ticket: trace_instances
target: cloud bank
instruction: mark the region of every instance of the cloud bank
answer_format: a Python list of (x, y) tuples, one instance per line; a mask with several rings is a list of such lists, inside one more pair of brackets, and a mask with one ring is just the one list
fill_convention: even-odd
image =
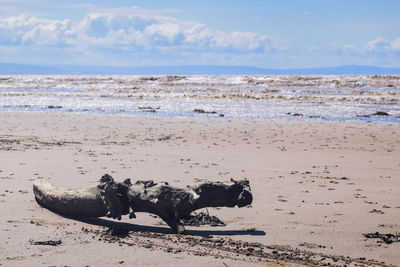
[[(265, 35), (254, 32), (245, 32), (241, 31), (227, 32), (212, 30), (204, 24), (176, 19), (172, 17), (147, 14), (139, 14), (89, 13), (80, 20), (40, 18), (36, 16), (19, 15), (0, 18), (0, 47), (3, 51), (0, 55), (5, 61), (20, 63), (69, 64), (137, 65), (194, 64), (249, 65), (264, 67), (281, 67), (286, 68), (297, 67), (322, 66), (321, 61), (328, 65), (359, 64), (398, 65), (400, 57), (400, 37), (391, 41), (380, 36), (362, 45), (333, 45), (328, 48), (322, 48), (280, 41)], [(20, 58), (24, 58), (35, 62), (19, 62)]]
[(270, 37), (251, 32), (234, 32), (228, 33), (210, 30), (204, 25), (196, 23), (182, 21), (169, 17), (143, 16), (137, 15), (125, 16), (110, 14), (89, 14), (80, 21), (75, 22), (68, 19), (60, 20), (44, 19), (26, 16), (16, 16), (0, 19), (0, 45), (27, 45), (50, 46), (89, 47), (105, 47), (117, 49), (141, 49), (145, 50), (160, 49), (178, 49), (197, 51), (213, 51), (256, 52), (263, 52), (270, 49)]

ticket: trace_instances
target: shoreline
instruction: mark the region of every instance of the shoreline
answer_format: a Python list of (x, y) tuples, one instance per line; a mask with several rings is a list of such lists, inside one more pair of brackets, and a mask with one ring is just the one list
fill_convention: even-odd
[[(3, 129), (0, 136), (0, 177), (3, 185), (0, 191), (1, 239), (7, 241), (0, 245), (0, 264), (7, 266), (18, 264), (24, 266), (39, 264), (54, 265), (114, 265), (121, 261), (125, 264), (160, 265), (203, 264), (237, 266), (247, 264), (258, 266), (265, 264), (245, 255), (237, 259), (226, 254), (216, 259), (211, 253), (200, 256), (184, 248), (178, 253), (174, 247), (170, 253), (155, 243), (150, 249), (135, 243), (133, 249), (128, 243), (137, 238), (144, 244), (155, 238), (150, 236), (139, 237), (140, 232), (133, 232), (130, 239), (121, 239), (119, 243), (106, 243), (98, 233), (104, 228), (98, 224), (78, 221), (62, 217), (38, 206), (33, 198), (32, 181), (40, 176), (59, 186), (75, 188), (94, 186), (103, 174), (108, 173), (120, 181), (124, 179), (164, 181), (176, 186), (194, 185), (206, 181), (226, 181), (245, 178), (249, 179), (254, 198), (252, 208), (209, 209), (210, 214), (217, 216), (226, 223), (226, 227), (188, 227), (188, 232), (206, 234), (233, 242), (257, 242), (266, 246), (279, 246), (283, 252), (283, 247), (308, 251), (313, 255), (322, 254), (344, 257), (371, 259), (388, 264), (400, 265), (400, 242), (385, 244), (363, 237), (364, 233), (396, 233), (400, 231), (400, 124), (290, 120), (271, 120), (163, 118), (103, 115), (26, 113), (0, 112), (0, 121)], [(125, 218), (121, 221), (140, 231), (150, 231), (149, 235), (159, 235), (158, 231), (169, 231), (159, 219), (140, 213), (137, 219), (131, 220)], [(61, 239), (62, 243), (57, 246), (35, 246), (30, 244), (29, 239), (37, 240)], [(272, 259), (268, 260), (291, 266), (303, 265), (307, 263)], [(89, 229), (90, 236), (82, 228)]]
[[(365, 124), (363, 123), (371, 124), (389, 124), (400, 125), (400, 121), (380, 120), (366, 120), (366, 121), (354, 119), (340, 119), (330, 120), (322, 118), (314, 118), (307, 116), (292, 115), (292, 117), (285, 117), (263, 118), (251, 117), (247, 118), (241, 117), (237, 118), (221, 116), (216, 115), (210, 115), (206, 114), (203, 116), (196, 116), (190, 117), (182, 115), (183, 116), (165, 116), (157, 114), (150, 114), (146, 113), (140, 114), (112, 113), (103, 113), (77, 112), (79, 111), (70, 112), (32, 111), (11, 111), (1, 110), (0, 113), (11, 113), (36, 114), (59, 115), (84, 116), (118, 116), (136, 118), (164, 119), (192, 120), (206, 120), (239, 121), (272, 121), (293, 122), (299, 122), (303, 121), (308, 122), (345, 123), (358, 123)], [(383, 117), (386, 115), (377, 115), (377, 117)]]

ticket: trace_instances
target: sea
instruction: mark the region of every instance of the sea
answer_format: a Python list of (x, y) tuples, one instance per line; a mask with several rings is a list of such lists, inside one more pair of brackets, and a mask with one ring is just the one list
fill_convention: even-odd
[(0, 112), (25, 112), (126, 115), (131, 116), (229, 119), (256, 119), (340, 121), (351, 121), (381, 123), (400, 123), (400, 75), (179, 75), (37, 75), (1, 75), (0, 80)]

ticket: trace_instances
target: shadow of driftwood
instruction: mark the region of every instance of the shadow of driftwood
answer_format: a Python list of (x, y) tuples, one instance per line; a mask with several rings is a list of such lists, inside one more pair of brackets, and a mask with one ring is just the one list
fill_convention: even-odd
[[(87, 223), (89, 224), (101, 226), (114, 229), (122, 229), (126, 231), (141, 232), (147, 232), (167, 234), (172, 234), (172, 230), (168, 227), (156, 226), (148, 226), (115, 221), (110, 220), (101, 218), (96, 218), (92, 217), (86, 218), (66, 217), (68, 218)], [(246, 230), (206, 230), (188, 229), (183, 233), (186, 235), (200, 236), (204, 237), (219, 236), (248, 235), (259, 236), (267, 235), (264, 231), (256, 230), (252, 231)]]

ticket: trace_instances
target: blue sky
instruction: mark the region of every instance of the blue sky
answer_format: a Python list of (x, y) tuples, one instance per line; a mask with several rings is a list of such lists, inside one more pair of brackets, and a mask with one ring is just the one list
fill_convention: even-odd
[(62, 64), (131, 66), (178, 65), (196, 65), (200, 64), (227, 65), (244, 65), (271, 68), (287, 68), (322, 67), (355, 64), (388, 67), (400, 67), (400, 0), (392, 0), (218, 0), (187, 1), (169, 0), (144, 0), (140, 1), (118, 0), (111, 1), (35, 0), (0, 0), (0, 62), (55, 65)]

